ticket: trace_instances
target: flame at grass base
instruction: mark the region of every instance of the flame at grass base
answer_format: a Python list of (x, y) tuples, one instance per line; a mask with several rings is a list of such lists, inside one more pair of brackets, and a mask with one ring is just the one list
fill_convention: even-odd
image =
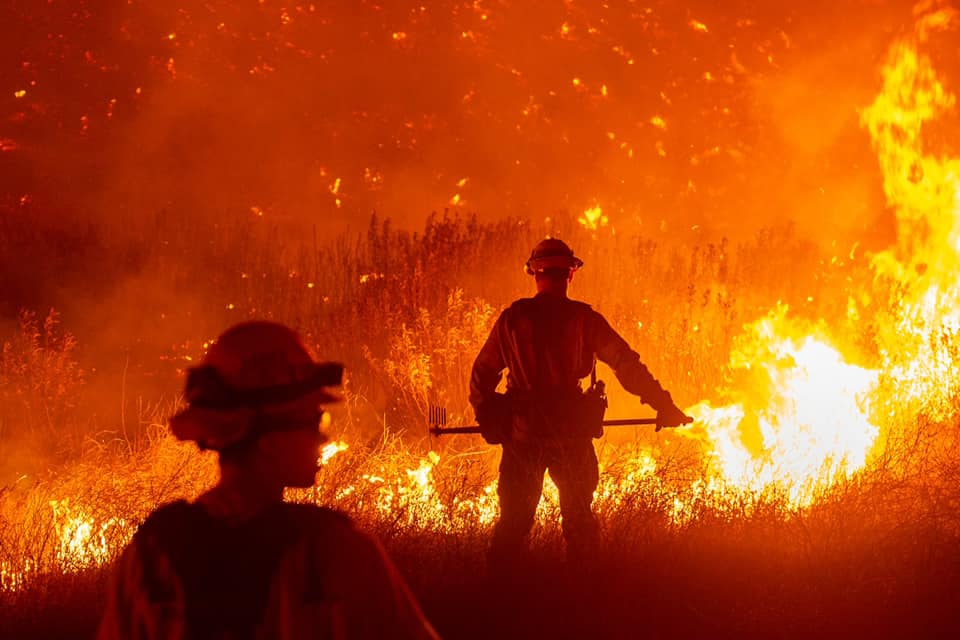
[(838, 351), (817, 331), (788, 322), (783, 307), (750, 326), (731, 356), (730, 365), (734, 379), (725, 395), (733, 401), (718, 408), (704, 402), (688, 410), (699, 425), (689, 435), (705, 442), (712, 472), (727, 486), (747, 492), (784, 491), (793, 507), (810, 505), (819, 491), (865, 466), (869, 452), (880, 432), (868, 417), (868, 394), (875, 385), (879, 373), (846, 362)]

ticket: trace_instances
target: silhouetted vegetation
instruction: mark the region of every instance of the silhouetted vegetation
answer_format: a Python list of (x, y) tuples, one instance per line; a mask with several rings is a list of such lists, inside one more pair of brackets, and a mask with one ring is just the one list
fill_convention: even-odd
[[(175, 408), (180, 370), (202, 355), (203, 341), (228, 324), (255, 315), (297, 325), (320, 356), (348, 362), (347, 402), (335, 412), (334, 436), (350, 444), (322, 470), (316, 490), (290, 496), (343, 507), (384, 540), (445, 637), (705, 637), (903, 636), (955, 626), (960, 579), (960, 445), (954, 425), (960, 404), (944, 409), (951, 421), (901, 413), (885, 422), (884, 438), (867, 470), (833, 487), (807, 508), (792, 508), (782, 493), (712, 499), (691, 488), (705, 469), (695, 441), (638, 430), (611, 434), (598, 443), (604, 470), (597, 506), (608, 544), (592, 576), (568, 576), (563, 568), (555, 505), (548, 496), (542, 506), (546, 523), (535, 531), (534, 571), (503, 592), (492, 588), (482, 576), (496, 451), (469, 437), (427, 442), (424, 408), (435, 401), (450, 407), (452, 423), (472, 419), (466, 403), (468, 367), (502, 305), (531, 290), (521, 266), (531, 245), (548, 232), (564, 237), (587, 262), (571, 292), (602, 310), (684, 405), (710, 397), (725, 376), (728, 353), (741, 328), (781, 301), (800, 317), (826, 319), (851, 358), (871, 362), (871, 325), (858, 326), (846, 314), (850, 290), (874, 285), (865, 260), (829, 257), (785, 228), (767, 230), (748, 243), (718, 242), (683, 248), (664, 238), (621, 237), (609, 229), (588, 230), (563, 216), (543, 224), (511, 219), (492, 224), (447, 214), (430, 217), (421, 233), (394, 229), (389, 220), (373, 218), (366, 233), (323, 239), (285, 237), (278, 227), (238, 225), (188, 234), (158, 218), (153, 232), (125, 245), (139, 266), (135, 276), (118, 264), (118, 297), (143, 283), (150, 283), (112, 325), (129, 330), (110, 342), (130, 341), (124, 358), (110, 363), (96, 350), (106, 332), (91, 331), (89, 318), (77, 322), (91, 339), (69, 332), (76, 308), (41, 319), (27, 312), (3, 337), (0, 443), (14, 448), (13, 434), (40, 434), (27, 473), (8, 457), (0, 504), (0, 560), (9, 573), (26, 574), (0, 595), (0, 614), (13, 637), (82, 636), (90, 633), (98, 614), (105, 566), (138, 522), (161, 501), (194, 496), (213, 482), (214, 461), (166, 435), (164, 421)], [(614, 412), (640, 411), (613, 384)]]

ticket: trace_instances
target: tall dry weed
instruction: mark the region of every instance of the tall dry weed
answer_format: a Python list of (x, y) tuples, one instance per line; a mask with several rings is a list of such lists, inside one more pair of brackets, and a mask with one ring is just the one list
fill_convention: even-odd
[(53, 309), (40, 319), (34, 312), (22, 311), (15, 332), (3, 340), (0, 355), (0, 442), (6, 442), (11, 451), (16, 450), (23, 456), (50, 456), (68, 451), (83, 436), (78, 433), (77, 424), (85, 418), (76, 414), (86, 375), (76, 355), (77, 340), (71, 333), (60, 328), (60, 315)]

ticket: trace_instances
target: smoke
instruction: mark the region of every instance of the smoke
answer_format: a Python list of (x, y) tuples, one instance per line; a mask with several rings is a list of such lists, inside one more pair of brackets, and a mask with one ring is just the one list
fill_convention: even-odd
[(632, 3), (420, 2), (303, 4), (181, 0), (167, 3), (7, 3), (2, 23), (3, 61), (0, 173), (5, 316), (22, 307), (56, 306), (104, 368), (117, 372), (137, 349), (156, 352), (191, 337), (215, 332), (223, 310), (209, 308), (232, 251), (285, 263), (291, 255), (344, 232), (363, 231), (373, 211), (407, 229), (418, 229), (428, 213), (449, 207), (470, 211), (489, 221), (514, 216), (536, 220), (599, 205), (616, 230), (678, 243), (752, 236), (758, 229), (789, 222), (831, 251), (847, 251), (857, 241), (887, 242), (891, 226), (883, 202), (877, 165), (857, 115), (879, 86), (878, 66), (893, 35), (911, 22), (911, 3), (856, 0), (791, 4), (705, 1)]
[[(876, 65), (895, 27), (909, 18), (909, 5), (889, 6), (869, 2), (807, 3), (803, 9), (747, 3), (650, 3), (649, 8), (515, 3), (453, 3), (332, 6), (181, 2), (150, 8), (138, 4), (74, 13), (59, 6), (15, 10), (8, 31), (39, 23), (44, 26), (27, 32), (11, 59), (22, 61), (5, 95), (25, 86), (25, 98), (7, 98), (11, 137), (23, 146), (5, 158), (15, 169), (34, 168), (34, 183), (6, 185), (13, 193), (30, 191), (37, 207), (88, 222), (127, 229), (163, 211), (187, 219), (246, 224), (255, 211), (287, 223), (321, 223), (336, 232), (362, 224), (374, 209), (414, 229), (431, 210), (458, 205), (493, 220), (506, 215), (539, 216), (601, 204), (624, 230), (638, 221), (679, 231), (697, 226), (728, 235), (747, 235), (788, 215), (803, 218), (801, 203), (864, 201), (870, 149), (858, 131), (856, 113), (877, 85)], [(871, 201), (852, 212), (859, 230), (875, 204)]]

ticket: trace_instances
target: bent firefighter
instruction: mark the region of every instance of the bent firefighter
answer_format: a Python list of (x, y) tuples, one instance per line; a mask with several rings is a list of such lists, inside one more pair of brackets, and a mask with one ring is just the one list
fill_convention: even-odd
[[(598, 463), (591, 439), (603, 434), (591, 396), (581, 391), (580, 380), (591, 375), (598, 360), (610, 366), (623, 387), (657, 411), (657, 428), (678, 426), (691, 422), (627, 343), (598, 312), (585, 303), (569, 299), (566, 292), (574, 274), (584, 264), (563, 241), (548, 238), (535, 246), (525, 269), (535, 280), (537, 291), (535, 297), (519, 299), (502, 312), (477, 357), (472, 370), (470, 400), (486, 441), (503, 446), (498, 487), (501, 514), (495, 526), (488, 557), (492, 571), (507, 570), (526, 554), (528, 533), (532, 528), (545, 474), (548, 469), (559, 491), (563, 533), (566, 541), (568, 562), (581, 565), (600, 544), (599, 527), (591, 506), (599, 480)], [(495, 392), (504, 370), (508, 370), (506, 395)]]

